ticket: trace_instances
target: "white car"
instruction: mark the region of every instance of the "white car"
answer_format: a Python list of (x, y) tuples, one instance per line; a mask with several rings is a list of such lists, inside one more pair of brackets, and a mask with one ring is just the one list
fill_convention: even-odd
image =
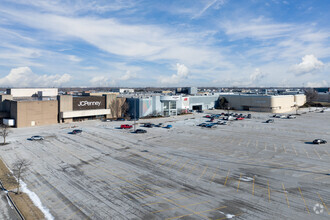
[(40, 136), (33, 136), (29, 139), (32, 140), (34, 141), (35, 140), (44, 140), (44, 137)]
[(290, 119), (295, 119), (297, 117), (293, 115), (288, 115), (287, 118)]
[(287, 118), (285, 115), (280, 115), (279, 119), (280, 118), (283, 118), (281, 119)]

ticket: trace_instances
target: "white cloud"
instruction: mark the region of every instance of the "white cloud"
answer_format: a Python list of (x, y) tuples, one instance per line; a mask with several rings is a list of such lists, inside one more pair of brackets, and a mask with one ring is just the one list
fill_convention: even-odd
[(124, 81), (136, 78), (137, 77), (136, 73), (131, 73), (129, 70), (125, 73), (127, 74), (122, 75), (119, 79), (123, 81)]
[(110, 85), (109, 78), (105, 76), (97, 76), (93, 77), (90, 81), (90, 82), (92, 86), (96, 86), (105, 87)]
[(273, 23), (268, 21), (264, 17), (260, 17), (256, 19), (245, 20), (233, 21), (226, 21), (221, 24), (221, 27), (226, 31), (224, 32), (234, 40), (246, 38), (250, 38), (262, 40), (272, 39), (287, 36), (289, 36), (291, 32), (297, 29), (294, 25), (290, 24), (282, 23)]
[(306, 86), (309, 87), (314, 87), (312, 88), (319, 87), (328, 87), (329, 85), (329, 83), (324, 80), (320, 82), (310, 82), (306, 83)]
[(216, 9), (218, 9), (224, 4), (225, 4), (226, 1), (224, 0), (213, 0), (209, 2), (208, 2), (201, 11), (196, 14), (191, 18), (194, 19), (201, 17), (208, 9), (212, 7)]
[(313, 55), (304, 55), (306, 56), (302, 57), (302, 62), (291, 67), (291, 70), (294, 71), (296, 75), (303, 75), (309, 73), (314, 73), (319, 70), (325, 65)]
[(83, 60), (78, 57), (74, 55), (68, 55), (68, 59), (71, 61), (75, 62), (79, 62)]
[(72, 16), (68, 17), (59, 15), (26, 12), (22, 13), (19, 11), (8, 9), (4, 11), (0, 9), (0, 11), (10, 17), (13, 21), (39, 30), (43, 30), (56, 41), (60, 40), (62, 41), (76, 39), (82, 40), (106, 52), (117, 55), (146, 61), (173, 60), (195, 66), (202, 65), (209, 66), (210, 64), (219, 65), (219, 63), (227, 63), (218, 48), (209, 47), (211, 40), (205, 41), (209, 34), (209, 32), (190, 33), (186, 31), (178, 32), (175, 30), (154, 25), (126, 24), (122, 23), (115, 19), (107, 18), (87, 17), (76, 17)]
[(256, 82), (257, 82), (266, 76), (265, 75), (262, 71), (261, 73), (261, 70), (258, 68), (256, 68), (255, 70), (250, 76), (251, 83)]
[(181, 64), (177, 63), (177, 73), (172, 75), (171, 77), (161, 77), (160, 79), (160, 83), (163, 84), (176, 84), (180, 83), (183, 80), (188, 78), (189, 70), (184, 64)]
[(0, 86), (9, 87), (46, 87), (61, 86), (71, 80), (71, 76), (68, 74), (58, 75), (60, 74), (52, 75), (38, 75), (32, 72), (32, 70), (28, 67), (20, 67), (16, 68), (13, 68), (8, 75), (0, 79)]

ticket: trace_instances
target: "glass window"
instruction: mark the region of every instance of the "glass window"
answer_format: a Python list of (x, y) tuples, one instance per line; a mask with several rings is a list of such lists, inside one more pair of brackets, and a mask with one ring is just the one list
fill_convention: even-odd
[(176, 102), (175, 101), (171, 101), (170, 104), (170, 109), (176, 109)]
[(164, 109), (169, 109), (169, 102), (164, 102)]

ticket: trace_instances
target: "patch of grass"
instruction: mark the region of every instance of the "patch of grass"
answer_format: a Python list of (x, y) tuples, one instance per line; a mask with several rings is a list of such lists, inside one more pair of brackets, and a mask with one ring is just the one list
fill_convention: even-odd
[(13, 193), (10, 193), (10, 195), (12, 199), (26, 220), (38, 220), (45, 219), (45, 217), (43, 213), (34, 205), (28, 195), (24, 193), (17, 194)]
[[(28, 196), (28, 195), (24, 193), (16, 194), (11, 192), (10, 195), (17, 207), (20, 211), (26, 220), (34, 220), (45, 219), (44, 215), (43, 214), (40, 210), (40, 209), (36, 207)], [(17, 182), (15, 178), (14, 178), (12, 174), (0, 158), (0, 178), (4, 187), (9, 191), (16, 191)]]

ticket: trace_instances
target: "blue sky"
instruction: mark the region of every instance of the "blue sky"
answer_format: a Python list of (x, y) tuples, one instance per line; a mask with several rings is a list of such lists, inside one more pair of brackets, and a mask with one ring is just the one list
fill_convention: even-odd
[(152, 86), (307, 86), (315, 87), (330, 85), (330, 55), (330, 2), (326, 0), (313, 1), (307, 0), (249, 0), (167, 0), (163, 1), (147, 0), (105, 0), (95, 1), (87, 0), (67, 1), (55, 0), (51, 1), (37, 0), (0, 0), (0, 86), (5, 87), (64, 86), (114, 86), (129, 87)]

